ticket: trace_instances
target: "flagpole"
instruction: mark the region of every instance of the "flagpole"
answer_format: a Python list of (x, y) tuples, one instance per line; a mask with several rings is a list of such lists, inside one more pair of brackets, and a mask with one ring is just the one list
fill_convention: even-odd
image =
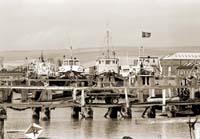
[(72, 46), (70, 46), (71, 56), (71, 60), (73, 57), (73, 53)]
[[(143, 32), (142, 30), (142, 39), (145, 38), (150, 38), (151, 36), (151, 32)], [(144, 46), (142, 46), (143, 50), (142, 51), (142, 56), (144, 56)], [(142, 40), (142, 42), (143, 42), (143, 41)]]

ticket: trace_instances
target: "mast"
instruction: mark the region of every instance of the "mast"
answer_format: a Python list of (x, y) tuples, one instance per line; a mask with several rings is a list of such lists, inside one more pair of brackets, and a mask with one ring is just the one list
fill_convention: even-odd
[(43, 50), (42, 52), (41, 50), (41, 62), (44, 62)]
[(73, 57), (73, 53), (72, 46), (70, 46), (70, 52), (71, 56), (70, 54), (71, 60)]
[(107, 57), (110, 58), (110, 33), (108, 29), (106, 32), (106, 38), (107, 52)]

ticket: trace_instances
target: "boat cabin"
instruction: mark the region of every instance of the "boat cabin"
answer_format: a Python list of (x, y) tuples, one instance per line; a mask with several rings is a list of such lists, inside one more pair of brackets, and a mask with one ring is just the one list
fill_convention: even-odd
[(80, 63), (79, 59), (78, 59), (74, 57), (75, 58), (64, 58), (62, 64), (59, 68), (59, 72), (68, 72), (68, 71), (83, 72), (84, 70), (84, 69), (80, 64)]
[(80, 65), (80, 63), (79, 59), (73, 58), (75, 59), (70, 58), (72, 59), (64, 59), (63, 61), (63, 65), (66, 66), (79, 65)]
[(117, 58), (98, 58), (96, 62), (96, 68), (97, 74), (100, 74), (104, 72), (112, 72), (119, 73), (119, 59)]

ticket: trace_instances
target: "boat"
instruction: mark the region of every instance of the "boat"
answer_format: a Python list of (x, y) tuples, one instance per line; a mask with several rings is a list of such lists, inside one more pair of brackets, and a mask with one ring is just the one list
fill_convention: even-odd
[(38, 60), (32, 61), (32, 62), (28, 64), (27, 69), (27, 74), (29, 78), (40, 78), (45, 77), (47, 78), (55, 76), (55, 66), (49, 59), (45, 60), (42, 52), (41, 55)]
[(96, 61), (96, 73), (97, 75), (100, 74), (107, 72), (113, 72), (119, 74), (119, 58), (116, 57), (116, 55), (115, 51), (111, 51), (110, 48), (110, 34), (109, 30), (106, 31), (107, 37), (106, 35), (107, 48), (106, 52), (104, 52), (103, 51), (102, 56), (98, 57)]
[(70, 57), (63, 56), (63, 60), (60, 62), (57, 73), (59, 73), (58, 74), (55, 81), (50, 81), (50, 85), (53, 86), (57, 85), (58, 86), (83, 86), (88, 84), (88, 81), (85, 75), (85, 71), (83, 66), (80, 64), (80, 60), (78, 58), (74, 57), (72, 51), (72, 47), (70, 47), (71, 51), (71, 53)]
[(66, 56), (64, 56), (61, 66), (59, 67), (58, 71), (60, 75), (64, 75), (66, 73), (71, 72), (82, 73), (84, 72), (84, 68), (85, 67), (81, 66), (80, 61), (79, 59), (73, 56), (72, 51), (72, 46), (71, 49), (71, 54), (70, 58), (66, 58)]
[(116, 55), (115, 51), (112, 49), (111, 51), (110, 38), (110, 32), (108, 29), (106, 32), (106, 46), (107, 48), (105, 52), (105, 49), (101, 56), (97, 58), (96, 63), (95, 70), (96, 68), (96, 77), (97, 83), (101, 86), (100, 84), (103, 83), (102, 85), (105, 86), (122, 86), (124, 82), (124, 78), (120, 75), (119, 71), (120, 67), (119, 63), (119, 59)]

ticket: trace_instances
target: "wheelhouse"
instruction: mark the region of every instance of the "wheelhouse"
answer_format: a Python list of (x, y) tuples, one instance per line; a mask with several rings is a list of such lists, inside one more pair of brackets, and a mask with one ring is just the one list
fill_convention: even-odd
[(79, 59), (75, 58), (70, 58), (72, 59), (64, 59), (63, 62), (63, 66), (69, 66), (76, 65), (80, 65), (80, 63)]

